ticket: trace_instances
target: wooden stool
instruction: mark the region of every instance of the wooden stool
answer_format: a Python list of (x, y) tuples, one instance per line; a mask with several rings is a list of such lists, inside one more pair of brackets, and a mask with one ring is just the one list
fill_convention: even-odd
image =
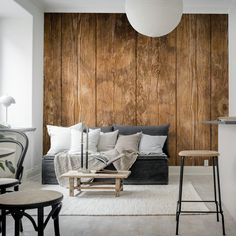
[[(60, 236), (59, 227), (59, 213), (61, 209), (63, 196), (61, 193), (55, 191), (43, 190), (36, 190), (34, 191), (24, 191), (8, 193), (9, 194), (0, 195), (0, 208), (2, 211), (2, 236), (6, 236), (6, 215), (10, 213), (13, 217), (15, 222), (15, 236), (20, 236), (20, 221), (24, 215), (26, 217), (32, 222), (34, 229), (38, 232), (38, 236), (44, 236), (44, 230), (50, 218), (54, 219), (54, 224), (55, 236)], [(24, 211), (30, 209), (37, 209), (38, 225), (35, 221), (32, 216), (31, 216)], [(44, 207), (53, 206), (45, 221), (44, 220), (44, 208)]]
[[(191, 150), (187, 151), (182, 151), (178, 154), (181, 158), (180, 178), (179, 187), (179, 198), (177, 203), (176, 218), (176, 235), (178, 235), (179, 231), (179, 222), (180, 214), (183, 213), (191, 213), (195, 214), (200, 213), (216, 213), (217, 217), (217, 221), (219, 222), (219, 214), (221, 214), (222, 222), (223, 235), (225, 235), (225, 231), (224, 216), (222, 208), (221, 197), (220, 180), (219, 173), (218, 156), (220, 155), (219, 153), (215, 151), (201, 150)], [(215, 199), (211, 201), (188, 201), (182, 200), (183, 181), (184, 169), (185, 159), (191, 157), (208, 157), (212, 158), (213, 162), (213, 169), (214, 189), (214, 197)], [(182, 211), (182, 203), (184, 202), (212, 202), (216, 204), (216, 211)], [(217, 198), (217, 190), (216, 181), (218, 184), (218, 201)], [(217, 175), (216, 177), (216, 173), (217, 171)], [(216, 167), (216, 172), (215, 170)]]

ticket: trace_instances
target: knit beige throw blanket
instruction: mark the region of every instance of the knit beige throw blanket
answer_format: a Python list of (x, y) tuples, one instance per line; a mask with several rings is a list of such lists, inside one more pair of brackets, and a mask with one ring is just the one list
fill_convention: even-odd
[[(136, 152), (126, 151), (122, 151), (124, 152), (120, 153), (115, 149), (106, 152), (90, 154), (88, 160), (88, 169), (91, 170), (103, 170), (104, 168), (112, 163), (118, 171), (121, 170), (129, 170), (136, 160), (138, 155)], [(64, 178), (61, 177), (61, 175), (71, 170), (77, 170), (77, 171), (81, 170), (81, 157), (78, 153), (78, 155), (73, 155), (67, 153), (67, 152), (63, 152), (57, 154), (54, 159), (54, 163), (56, 176), (58, 181), (61, 186), (67, 187), (68, 185), (68, 179)], [(88, 181), (88, 179), (82, 179), (82, 183), (84, 181)]]

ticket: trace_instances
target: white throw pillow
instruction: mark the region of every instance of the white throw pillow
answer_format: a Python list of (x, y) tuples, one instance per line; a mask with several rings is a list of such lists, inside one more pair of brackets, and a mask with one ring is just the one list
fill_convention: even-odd
[(159, 154), (163, 153), (163, 151), (162, 149), (167, 138), (167, 136), (155, 136), (143, 134), (142, 135), (139, 147), (139, 152), (142, 154), (150, 154), (152, 153)]
[[(79, 131), (75, 129), (71, 129), (71, 144), (69, 152), (69, 154), (77, 154), (81, 153), (81, 131)], [(98, 129), (94, 130), (90, 130), (90, 131), (88, 134), (88, 141), (89, 139), (88, 146), (88, 150), (90, 153), (97, 152), (97, 147), (100, 135), (100, 130)], [(86, 133), (83, 132), (83, 136), (84, 154), (86, 150)]]
[(75, 125), (70, 127), (64, 127), (49, 125), (47, 125), (47, 130), (50, 137), (50, 148), (47, 154), (48, 155), (54, 155), (58, 153), (63, 151), (67, 151), (70, 149), (71, 131), (72, 128), (78, 130), (82, 130), (82, 123), (79, 123)]
[(99, 152), (108, 151), (114, 149), (116, 144), (117, 138), (119, 131), (117, 130), (113, 132), (102, 133), (104, 132), (102, 132), (101, 131), (100, 136), (98, 144), (98, 150)]

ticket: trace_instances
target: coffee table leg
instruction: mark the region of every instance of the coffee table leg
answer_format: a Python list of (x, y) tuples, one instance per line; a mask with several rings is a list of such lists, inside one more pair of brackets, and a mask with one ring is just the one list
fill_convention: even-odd
[(123, 178), (121, 181), (121, 187), (120, 191), (123, 191)]
[(116, 195), (114, 196), (119, 197), (120, 193), (121, 185), (120, 186), (121, 182), (121, 179), (117, 178), (116, 177), (115, 184), (115, 189)]
[(75, 178), (71, 177), (69, 179), (69, 196), (74, 197), (74, 179)]
[(81, 179), (79, 178), (77, 178), (77, 188), (80, 193), (81, 190)]
[(43, 236), (44, 234), (44, 211), (43, 207), (39, 207), (41, 208), (38, 208), (38, 236)]

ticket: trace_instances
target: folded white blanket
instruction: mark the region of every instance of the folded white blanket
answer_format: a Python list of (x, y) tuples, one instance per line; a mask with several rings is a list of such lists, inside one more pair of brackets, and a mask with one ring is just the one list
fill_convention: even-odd
[[(91, 170), (95, 170), (97, 171), (102, 170), (107, 166), (113, 163), (113, 164), (117, 170), (129, 170), (136, 160), (137, 158), (137, 153), (127, 151), (120, 153), (115, 149), (112, 149), (112, 150), (100, 153), (94, 153), (89, 155), (88, 162), (88, 169)], [(79, 154), (73, 155), (69, 154), (66, 152), (61, 152), (56, 155), (54, 159), (54, 163), (56, 176), (58, 181), (61, 186), (67, 187), (68, 185), (68, 179), (64, 178), (61, 177), (61, 175), (71, 170), (77, 170), (77, 171), (81, 170), (81, 157)], [(88, 181), (88, 179), (82, 179), (82, 183), (84, 181)]]

